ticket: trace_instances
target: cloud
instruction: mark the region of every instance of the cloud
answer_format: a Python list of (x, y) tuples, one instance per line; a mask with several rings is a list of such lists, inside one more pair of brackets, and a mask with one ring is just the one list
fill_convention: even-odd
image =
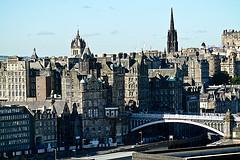
[(207, 30), (196, 30), (195, 33), (201, 33), (199, 34), (207, 33)]
[(115, 10), (115, 8), (111, 6), (107, 7), (111, 10)]
[(56, 34), (54, 32), (44, 31), (43, 32), (39, 32), (35, 35), (40, 36), (51, 36)]
[(90, 37), (99, 36), (101, 34), (97, 32), (95, 33), (84, 34), (81, 36), (86, 37)]
[(110, 32), (111, 35), (115, 35), (119, 33), (119, 31), (118, 30), (114, 30)]
[(181, 39), (183, 41), (187, 41), (191, 39), (190, 37), (179, 37), (179, 39)]
[(88, 5), (86, 5), (81, 8), (88, 9), (92, 8)]

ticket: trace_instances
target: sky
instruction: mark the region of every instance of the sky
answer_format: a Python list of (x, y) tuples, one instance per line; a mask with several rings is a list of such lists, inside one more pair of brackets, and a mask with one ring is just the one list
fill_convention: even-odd
[(164, 50), (167, 40), (166, 36), (169, 28), (170, 16), (170, 9), (173, 8), (174, 13), (175, 27), (178, 33), (179, 48), (195, 47), (199, 47), (203, 41), (210, 46), (221, 46), (221, 34), (224, 29), (231, 29), (240, 30), (240, 12), (239, 8), (240, 4), (240, 0), (0, 0), (0, 55), (8, 55), (31, 56), (34, 47), (36, 48), (39, 56), (51, 56), (70, 55), (70, 45), (71, 41), (75, 36), (78, 28), (82, 38), (86, 41), (91, 50), (94, 54), (128, 52), (153, 49), (154, 50)]

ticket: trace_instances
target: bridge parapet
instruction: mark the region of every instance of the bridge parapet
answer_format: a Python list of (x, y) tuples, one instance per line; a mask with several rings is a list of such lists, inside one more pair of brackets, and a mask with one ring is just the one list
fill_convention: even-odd
[[(197, 125), (204, 128), (209, 129), (221, 135), (224, 133), (224, 137), (229, 137), (231, 138), (233, 128), (240, 128), (240, 119), (239, 115), (235, 114), (231, 114), (230, 112), (225, 113), (227, 114), (213, 113), (206, 113), (197, 115), (189, 114), (157, 114), (135, 113), (131, 115), (131, 130), (134, 131), (139, 128), (148, 126), (154, 124), (163, 123), (186, 123), (194, 125)], [(232, 117), (231, 121), (227, 121), (226, 117), (229, 113)], [(240, 134), (239, 137), (240, 139)]]

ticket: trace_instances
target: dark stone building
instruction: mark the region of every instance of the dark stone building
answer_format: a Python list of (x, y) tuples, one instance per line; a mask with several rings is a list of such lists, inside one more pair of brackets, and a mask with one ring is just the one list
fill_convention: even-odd
[(170, 25), (170, 29), (168, 31), (167, 48), (167, 52), (169, 53), (173, 52), (177, 52), (178, 50), (178, 43), (177, 36), (177, 32), (174, 27), (174, 24), (173, 11), (171, 7), (171, 16)]
[(177, 113), (182, 112), (182, 81), (180, 81), (177, 77), (173, 77), (167, 76), (163, 77), (162, 75), (158, 75), (155, 77), (151, 78), (150, 83), (151, 99), (152, 109), (151, 107), (150, 111), (164, 112)]
[[(74, 146), (78, 146), (81, 144), (82, 134), (81, 115), (79, 114), (78, 113), (76, 104), (74, 104), (71, 110), (66, 102), (63, 109), (63, 113), (58, 118), (58, 147), (65, 147)], [(71, 111), (72, 110), (72, 113)]]
[(200, 92), (198, 87), (196, 86), (185, 86), (183, 90), (183, 108), (184, 112), (189, 113), (200, 113), (200, 101), (199, 96), (200, 98)]
[(44, 106), (40, 109), (32, 110), (34, 114), (34, 119), (35, 123), (34, 128), (34, 140), (35, 144), (34, 148), (37, 149), (41, 149), (56, 148), (57, 146), (57, 113), (55, 108), (53, 104), (52, 106), (48, 107)]

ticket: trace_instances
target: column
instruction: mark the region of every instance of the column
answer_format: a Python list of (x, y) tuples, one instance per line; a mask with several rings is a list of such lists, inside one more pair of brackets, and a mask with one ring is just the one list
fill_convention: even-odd
[(224, 129), (223, 127), (224, 133), (224, 138), (227, 139), (231, 139), (232, 137), (232, 129), (234, 128), (232, 128), (234, 120), (234, 118), (229, 110), (226, 112), (226, 114), (224, 118)]

